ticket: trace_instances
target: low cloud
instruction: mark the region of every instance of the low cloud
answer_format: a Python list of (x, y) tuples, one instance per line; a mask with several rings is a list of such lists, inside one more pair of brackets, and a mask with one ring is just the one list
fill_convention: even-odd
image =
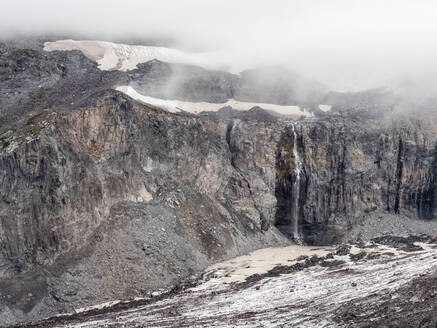
[(225, 59), (234, 65), (285, 66), (311, 79), (318, 80), (332, 89), (352, 91), (389, 85), (393, 88), (405, 84), (405, 80), (416, 89), (428, 94), (436, 91), (433, 85), (436, 77), (437, 32), (437, 1), (378, 0), (301, 0), (240, 0), (236, 1), (216, 0), (162, 0), (158, 1), (140, 0), (115, 1), (111, 0), (44, 0), (6, 1), (2, 5), (2, 18), (0, 22), (0, 38), (47, 35), (86, 39), (96, 39), (140, 43), (156, 41), (195, 51), (212, 50), (219, 51)]

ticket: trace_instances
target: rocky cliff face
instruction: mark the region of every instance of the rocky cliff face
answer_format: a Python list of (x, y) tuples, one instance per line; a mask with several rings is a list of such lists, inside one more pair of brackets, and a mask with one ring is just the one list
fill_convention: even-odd
[[(146, 295), (155, 289), (173, 286), (183, 279), (202, 270), (207, 264), (263, 247), (287, 244), (296, 219), (303, 241), (309, 244), (332, 244), (348, 238), (356, 227), (409, 216), (407, 229), (414, 232), (418, 221), (429, 220), (431, 229), (437, 216), (437, 121), (435, 116), (399, 117), (387, 113), (358, 108), (299, 121), (280, 120), (257, 107), (245, 113), (226, 108), (206, 115), (171, 114), (160, 109), (147, 107), (106, 86), (133, 80), (150, 87), (156, 80), (145, 65), (133, 73), (100, 72), (79, 53), (65, 54), (65, 73), (46, 69), (44, 99), (35, 99), (12, 127), (8, 126), (8, 114), (18, 108), (19, 96), (9, 91), (3, 102), (2, 148), (0, 156), (0, 318), (7, 323), (38, 318), (84, 306), (112, 300)], [(215, 94), (218, 100), (227, 97), (229, 79), (225, 75), (221, 75), (216, 88), (204, 85), (209, 100)], [(26, 64), (23, 82), (35, 87), (42, 76), (26, 75), (31, 66)], [(2, 50), (8, 72), (18, 59), (10, 59), (11, 50)], [(7, 90), (14, 90), (20, 86), (15, 75), (7, 76)], [(193, 79), (186, 80), (184, 90), (194, 90), (200, 73), (196, 71)], [(300, 178), (296, 177), (296, 154), (302, 162)], [(67, 94), (65, 100), (58, 95), (70, 85), (73, 94)], [(30, 61), (52, 61), (44, 55)], [(84, 82), (91, 71), (93, 79)]]
[[(290, 123), (278, 121), (265, 130), (269, 123), (232, 120), (228, 125), (227, 138), (233, 152), (233, 165), (241, 172), (247, 172), (249, 184), (266, 187), (255, 192), (260, 198), (257, 203), (268, 225), (275, 225), (283, 231), (290, 232), (293, 216), (294, 198), (298, 199), (298, 217), (300, 229), (307, 243), (330, 244), (341, 240), (352, 226), (359, 224), (373, 213), (386, 212), (405, 215), (426, 220), (436, 219), (435, 165), (437, 149), (436, 118), (419, 119), (406, 116), (395, 118), (389, 115), (364, 120), (360, 117), (341, 115)], [(299, 195), (295, 194), (296, 175), (294, 150), (295, 145), (304, 165), (300, 181)], [(265, 202), (272, 198), (273, 208)], [(256, 180), (263, 179), (264, 185)]]
[[(366, 216), (376, 211), (385, 211), (397, 214), (403, 213), (413, 218), (428, 220), (435, 219), (436, 200), (435, 195), (435, 166), (437, 143), (435, 121), (428, 121), (405, 117), (396, 119), (390, 118), (382, 118), (365, 121), (338, 117), (301, 125), (299, 144), (300, 150), (304, 157), (305, 178), (301, 180), (302, 186), (300, 217), (308, 241), (329, 243), (329, 238), (343, 234), (348, 225), (357, 225), (359, 216)], [(321, 240), (317, 241), (319, 234), (324, 234)]]
[[(263, 246), (287, 244), (286, 238), (273, 229), (262, 228), (261, 211), (257, 209), (255, 192), (241, 173), (232, 166), (232, 154), (226, 141), (217, 134), (210, 132), (200, 119), (187, 116), (175, 115), (140, 105), (115, 91), (108, 91), (92, 97), (87, 105), (67, 114), (54, 112), (47, 115), (47, 125), (33, 138), (20, 143), (14, 142), (4, 150), (0, 160), (2, 189), (1, 224), (1, 263), (6, 310), (12, 308), (13, 316), (23, 317), (47, 314), (47, 307), (54, 312), (106, 300), (136, 296), (159, 288), (172, 286), (181, 279), (197, 272), (212, 261), (237, 255)], [(274, 208), (273, 200), (265, 201), (270, 211)], [(25, 280), (24, 286), (17, 287), (21, 278)], [(45, 281), (34, 286), (36, 280)]]

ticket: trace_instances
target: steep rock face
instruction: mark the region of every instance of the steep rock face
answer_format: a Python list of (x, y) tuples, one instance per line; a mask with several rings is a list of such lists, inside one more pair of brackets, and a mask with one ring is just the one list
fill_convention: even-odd
[[(365, 123), (348, 119), (336, 118), (302, 125), (299, 146), (305, 161), (305, 178), (302, 182), (301, 220), (307, 231), (308, 242), (317, 239), (317, 229), (322, 227), (323, 239), (338, 235), (349, 225), (357, 224), (357, 217), (381, 210), (396, 213), (403, 213), (415, 218), (428, 219), (435, 219), (435, 163), (435, 151), (437, 143), (436, 125), (434, 120), (419, 120), (410, 118), (370, 120)], [(331, 235), (328, 231), (330, 226), (333, 230)]]
[[(105, 301), (142, 295), (155, 289), (174, 285), (183, 278), (200, 271), (209, 263), (262, 247), (285, 244), (294, 219), (298, 220), (299, 230), (305, 242), (312, 244), (328, 244), (342, 240), (352, 226), (358, 225), (367, 216), (388, 211), (426, 219), (435, 219), (436, 209), (436, 126), (433, 120), (379, 118), (362, 121), (343, 115), (292, 122), (279, 120), (257, 108), (245, 113), (236, 113), (229, 109), (201, 117), (173, 114), (141, 105), (115, 91), (104, 91), (82, 100), (82, 105), (68, 112), (49, 111), (29, 120), (39, 129), (5, 147), (0, 157), (1, 187), (0, 227), (1, 249), (0, 265), (2, 278), (0, 283), (4, 292), (2, 317), (12, 321), (35, 318)], [(296, 179), (295, 145), (303, 164), (300, 180)], [(296, 219), (292, 207), (296, 197), (298, 206)], [(299, 180), (300, 188), (292, 188)]]
[[(200, 116), (178, 115), (141, 105), (116, 91), (95, 92), (120, 83), (138, 83), (149, 91), (195, 100), (223, 101), (231, 96), (243, 99), (287, 103), (294, 101), (285, 87), (277, 89), (274, 80), (265, 93), (257, 92), (267, 85), (249, 78), (243, 83), (230, 74), (155, 62), (146, 63), (129, 73), (99, 71), (95, 65), (78, 52), (43, 54), (36, 52), (17, 52), (4, 46), (0, 51), (2, 79), (0, 155), (0, 317), (4, 323), (33, 319), (111, 300), (145, 295), (154, 290), (175, 285), (182, 279), (200, 271), (209, 263), (248, 252), (257, 248), (285, 244), (295, 219), (304, 240), (308, 244), (331, 244), (346, 238), (351, 228), (378, 217), (409, 216), (413, 224), (415, 218), (431, 221), (437, 217), (437, 121), (435, 117), (394, 117), (361, 105), (376, 97), (367, 94), (352, 97), (359, 105), (351, 107), (349, 97), (342, 103), (343, 95), (330, 95), (342, 104), (340, 113), (328, 113), (316, 118), (295, 122), (279, 120), (258, 107), (243, 113), (228, 108)], [(296, 178), (296, 150), (303, 164), (300, 179)], [(16, 120), (23, 122), (12, 127), (6, 123)], [(176, 69), (184, 69), (184, 75), (173, 74)]]
[[(366, 118), (346, 114), (296, 122), (239, 119), (228, 115), (216, 126), (209, 122), (208, 126), (226, 138), (232, 155), (232, 165), (245, 177), (255, 200), (253, 217), (259, 217), (264, 228), (273, 225), (290, 235), (294, 218), (293, 207), (298, 200), (297, 219), (306, 243), (329, 244), (340, 241), (352, 227), (360, 224), (374, 213), (384, 214), (388, 212), (428, 220), (435, 219), (435, 191), (437, 128), (435, 117), (412, 118), (408, 116), (394, 118), (388, 115), (365, 113)], [(299, 188), (294, 188), (296, 182), (296, 159), (294, 153), (294, 146), (303, 163)]]
[[(253, 188), (232, 164), (232, 156), (225, 138), (208, 130), (199, 118), (170, 114), (161, 110), (147, 108), (114, 91), (92, 96), (82, 107), (67, 114), (55, 112), (48, 114), (48, 123), (34, 139), (11, 145), (3, 151), (0, 161), (2, 205), (0, 209), (1, 267), (2, 284), (5, 294), (3, 316), (21, 319), (34, 318), (104, 301), (141, 295), (146, 292), (176, 284), (181, 279), (201, 270), (210, 262), (244, 253), (256, 248), (287, 243), (287, 239), (274, 229), (263, 228)], [(275, 202), (271, 198), (268, 206), (271, 211)]]

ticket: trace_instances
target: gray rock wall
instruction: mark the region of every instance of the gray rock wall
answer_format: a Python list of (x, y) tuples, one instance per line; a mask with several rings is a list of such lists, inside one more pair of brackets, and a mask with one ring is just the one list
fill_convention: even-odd
[[(173, 286), (183, 279), (201, 271), (210, 263), (264, 247), (285, 245), (292, 225), (294, 200), (298, 198), (298, 226), (307, 244), (332, 244), (358, 235), (357, 228), (365, 221), (373, 226), (364, 236), (383, 233), (377, 229), (382, 219), (384, 228), (400, 217), (413, 233), (418, 222), (432, 223), (437, 217), (437, 120), (434, 116), (391, 116), (382, 109), (363, 111), (360, 106), (297, 122), (283, 121), (257, 107), (245, 113), (226, 108), (217, 113), (198, 116), (173, 114), (142, 105), (107, 87), (134, 81), (151, 92), (163, 92), (195, 100), (222, 101), (232, 96), (250, 100), (263, 83), (255, 83), (257, 88), (247, 88), (229, 74), (151, 62), (130, 73), (102, 72), (78, 52), (45, 54), (37, 51), (16, 51), (1, 44), (0, 125), (0, 317), (5, 324), (39, 318), (106, 301), (147, 295), (154, 290)], [(288, 88), (282, 88), (277, 96), (274, 82), (262, 98), (288, 103)], [(294, 147), (296, 143), (303, 166), (298, 196), (293, 187), (296, 182)], [(159, 83), (167, 83), (170, 78), (178, 88), (166, 90)], [(187, 76), (176, 78), (170, 69), (183, 69)], [(338, 100), (343, 95), (330, 95)]]
[[(47, 116), (48, 123), (31, 141), (12, 144), (4, 149), (0, 157), (1, 204), (0, 209), (0, 265), (3, 282), (2, 301), (4, 308), (14, 313), (14, 318), (25, 320), (110, 300), (144, 295), (156, 289), (173, 286), (182, 279), (199, 272), (209, 263), (264, 247), (288, 244), (287, 239), (275, 229), (263, 229), (256, 201), (262, 197), (253, 190), (242, 173), (232, 165), (232, 154), (224, 137), (210, 131), (200, 119), (182, 115), (173, 115), (158, 109), (147, 108), (114, 91), (107, 91), (93, 96), (89, 104), (68, 113), (53, 112)], [(274, 198), (266, 202), (266, 213), (273, 210)], [(25, 289), (33, 296), (22, 294)]]

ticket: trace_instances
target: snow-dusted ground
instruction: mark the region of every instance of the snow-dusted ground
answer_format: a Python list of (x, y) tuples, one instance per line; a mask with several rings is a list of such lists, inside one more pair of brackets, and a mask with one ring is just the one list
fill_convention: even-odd
[(165, 62), (195, 65), (209, 69), (214, 69), (227, 70), (227, 66), (221, 62), (219, 53), (191, 53), (185, 52), (175, 49), (163, 47), (130, 45), (101, 41), (60, 40), (53, 42), (46, 42), (44, 45), (44, 50), (49, 51), (62, 50), (60, 51), (73, 50), (77, 50), (81, 51), (90, 59), (98, 63), (98, 67), (102, 70), (115, 70), (126, 71), (136, 69), (137, 65), (155, 59)]
[[(369, 307), (378, 309), (382, 299), (396, 299), (398, 290), (410, 283), (413, 279), (431, 274), (437, 270), (437, 250), (435, 245), (415, 243), (424, 249), (407, 252), (389, 246), (368, 244), (365, 248), (352, 247), (350, 254), (329, 256), (324, 261), (294, 270), (285, 270), (283, 274), (268, 274), (242, 284), (234, 283), (255, 273), (264, 274), (274, 266), (304, 263), (302, 255), (325, 255), (333, 250), (329, 248), (295, 246), (266, 249), (210, 267), (204, 275), (204, 281), (194, 288), (149, 304), (111, 312), (91, 315), (53, 326), (58, 327), (224, 327), (356, 327), (350, 323), (344, 323), (334, 316), (338, 313), (355, 306), (361, 310), (353, 314), (359, 317), (369, 315)], [(357, 254), (364, 254), (361, 258), (352, 258)], [(421, 301), (412, 296), (411, 302)]]
[(194, 114), (198, 114), (202, 112), (215, 112), (224, 107), (229, 106), (236, 110), (247, 111), (257, 106), (274, 114), (278, 114), (283, 116), (298, 117), (312, 117), (313, 114), (304, 109), (302, 109), (298, 106), (284, 106), (273, 104), (261, 103), (243, 102), (231, 99), (224, 103), (194, 102), (175, 100), (160, 99), (143, 95), (130, 86), (120, 86), (115, 89), (122, 92), (136, 100), (144, 104), (151, 105), (161, 108), (173, 113), (184, 111)]
[(331, 105), (321, 104), (317, 107), (322, 111), (324, 112), (328, 112), (331, 111), (332, 107)]

